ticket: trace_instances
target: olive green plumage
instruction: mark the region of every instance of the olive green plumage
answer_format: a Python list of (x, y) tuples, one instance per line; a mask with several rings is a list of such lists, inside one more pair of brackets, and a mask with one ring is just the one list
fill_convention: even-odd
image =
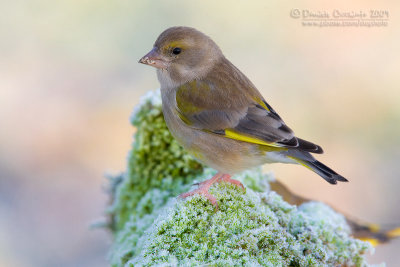
[(157, 73), (161, 88), (164, 116), (169, 129), (178, 142), (202, 162), (216, 169), (221, 173), (232, 174), (266, 163), (282, 162), (300, 164), (312, 170), (332, 184), (347, 180), (315, 159), (310, 153), (322, 153), (322, 147), (296, 137), (292, 131), (270, 105), (266, 101), (249, 79), (228, 60), (224, 56), (219, 47), (207, 36), (193, 28), (185, 27), (173, 27), (164, 31), (157, 39), (152, 50), (139, 61), (157, 68)]

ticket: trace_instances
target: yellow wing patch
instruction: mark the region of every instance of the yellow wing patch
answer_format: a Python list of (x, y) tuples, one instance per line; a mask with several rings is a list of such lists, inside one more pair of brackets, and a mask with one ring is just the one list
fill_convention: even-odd
[(240, 133), (231, 129), (226, 129), (225, 132), (225, 136), (228, 138), (234, 139), (240, 141), (257, 144), (268, 146), (277, 147), (281, 147), (283, 146), (275, 143), (269, 143), (260, 139)]
[(266, 110), (269, 112), (271, 112), (270, 110), (264, 102), (263, 100), (257, 97), (255, 97), (252, 99)]

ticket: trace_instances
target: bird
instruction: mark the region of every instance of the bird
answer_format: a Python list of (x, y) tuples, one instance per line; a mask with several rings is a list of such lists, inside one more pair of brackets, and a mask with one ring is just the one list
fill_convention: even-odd
[(164, 118), (169, 130), (178, 143), (198, 160), (208, 166), (218, 171), (215, 176), (199, 184), (198, 189), (179, 195), (184, 198), (198, 194), (205, 196), (212, 204), (218, 207), (216, 198), (208, 191), (214, 183), (225, 182), (244, 188), (240, 182), (231, 178), (236, 173), (268, 163), (280, 163), (299, 164), (313, 171), (331, 184), (349, 181), (313, 157), (313, 154), (322, 154), (323, 150), (320, 146), (295, 136), (294, 132), (289, 128), (278, 114), (264, 98), (252, 82), (236, 67), (226, 58), (219, 47), (211, 38), (194, 28), (183, 26), (175, 26), (164, 30), (157, 38), (152, 48), (139, 62), (156, 68), (161, 94)]

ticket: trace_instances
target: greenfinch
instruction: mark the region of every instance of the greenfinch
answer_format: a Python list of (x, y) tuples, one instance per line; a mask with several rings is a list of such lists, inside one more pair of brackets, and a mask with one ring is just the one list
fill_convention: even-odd
[(331, 184), (336, 184), (338, 180), (346, 183), (346, 179), (314, 158), (311, 153), (320, 154), (324, 152), (321, 147), (311, 142), (296, 137), (293, 132), (285, 123), (278, 114), (266, 101), (250, 80), (223, 55), (222, 51), (212, 39), (194, 28), (186, 27), (171, 27), (160, 34), (150, 52), (141, 58), (138, 62), (155, 67), (161, 87), (162, 104), (165, 121), (171, 133), (184, 148), (202, 163), (219, 171), (214, 177), (201, 183), (198, 189), (181, 195), (182, 198), (196, 194), (202, 194), (217, 206), (216, 199), (208, 191), (212, 184), (223, 181), (243, 187), (240, 182), (230, 178), (232, 174), (267, 163), (289, 163), (302, 165), (315, 172)]

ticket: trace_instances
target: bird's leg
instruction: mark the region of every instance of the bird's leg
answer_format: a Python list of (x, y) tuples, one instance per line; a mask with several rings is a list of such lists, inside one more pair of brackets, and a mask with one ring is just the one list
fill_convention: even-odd
[(208, 192), (209, 188), (215, 183), (226, 182), (237, 186), (242, 188), (244, 191), (244, 187), (240, 181), (232, 179), (230, 175), (221, 173), (218, 172), (217, 174), (210, 179), (206, 180), (197, 184), (200, 186), (197, 189), (190, 192), (184, 193), (179, 196), (180, 198), (184, 198), (198, 194), (203, 195), (217, 208), (218, 208), (217, 201), (215, 197)]
[(225, 174), (219, 173), (218, 173), (210, 179), (207, 180), (200, 183), (199, 184), (199, 188), (190, 192), (184, 193), (179, 196), (180, 198), (184, 198), (198, 194), (203, 195), (215, 206), (218, 207), (216, 198), (208, 192), (209, 189), (214, 183), (219, 181), (219, 179)]
[(219, 179), (218, 182), (224, 182), (232, 184), (242, 188), (244, 191), (245, 189), (243, 185), (240, 181), (233, 179), (231, 179), (231, 175), (227, 174), (223, 174)]

